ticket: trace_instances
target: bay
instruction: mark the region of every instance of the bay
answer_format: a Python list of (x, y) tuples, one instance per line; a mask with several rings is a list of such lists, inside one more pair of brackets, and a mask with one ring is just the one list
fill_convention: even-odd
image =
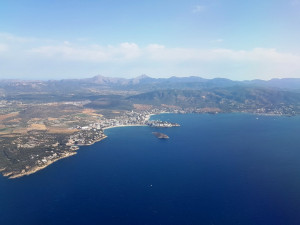
[[(106, 130), (108, 138), (91, 146), (81, 147), (76, 156), (61, 160), (32, 175), (16, 179), (0, 178), (0, 225), (23, 224), (139, 224), (239, 224), (274, 225), (278, 224), (295, 225), (300, 223), (300, 117), (261, 116), (248, 114), (221, 114), (217, 115), (197, 114), (162, 114), (151, 118), (179, 123), (182, 127), (166, 128), (134, 127), (115, 128)], [(151, 133), (155, 131), (163, 132), (171, 138), (167, 140), (158, 139)]]

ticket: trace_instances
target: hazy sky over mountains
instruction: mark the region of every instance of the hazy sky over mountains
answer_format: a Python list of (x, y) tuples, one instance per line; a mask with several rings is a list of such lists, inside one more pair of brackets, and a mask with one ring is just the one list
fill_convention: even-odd
[(199, 76), (207, 78), (224, 77), (237, 80), (254, 79), (269, 79), (275, 77), (300, 77), (300, 28), (300, 0), (256, 0), (248, 1), (226, 0), (181, 0), (123, 1), (119, 0), (79, 1), (18, 0), (14, 1), (3, 0), (0, 4), (0, 78), (54, 79), (88, 77), (98, 74), (121, 77), (132, 77), (144, 74), (154, 77), (187, 76)]

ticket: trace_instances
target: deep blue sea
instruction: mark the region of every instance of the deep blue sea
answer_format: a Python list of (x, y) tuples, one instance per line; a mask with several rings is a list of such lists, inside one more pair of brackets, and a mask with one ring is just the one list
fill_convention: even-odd
[[(130, 225), (155, 224), (186, 225), (190, 224), (219, 225), (300, 225), (300, 117), (261, 116), (245, 114), (221, 114), (217, 115), (195, 114), (180, 115), (172, 114), (164, 114), (151, 118), (180, 123), (182, 127), (166, 128), (135, 127), (117, 128), (106, 130), (108, 138), (91, 146), (82, 147), (75, 156), (58, 161), (45, 169), (32, 175), (17, 179), (0, 178), (0, 225), (16, 225), (105, 224), (126, 224)], [(158, 139), (151, 133), (154, 131), (162, 132), (171, 137), (167, 140)]]

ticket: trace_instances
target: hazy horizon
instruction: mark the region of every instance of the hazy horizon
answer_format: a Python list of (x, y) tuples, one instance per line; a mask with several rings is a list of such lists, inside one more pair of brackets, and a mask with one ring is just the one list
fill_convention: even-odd
[(247, 79), (241, 80), (233, 79), (222, 77), (217, 77), (207, 78), (199, 76), (178, 76), (160, 77), (156, 77), (150, 76), (146, 74), (142, 74), (137, 76), (132, 77), (132, 76), (125, 77), (119, 76), (107, 76), (99, 74), (98, 75), (94, 75), (85, 77), (86, 76), (78, 77), (59, 78), (47, 79), (48, 78), (43, 79), (39, 79), (21, 78), (3, 78), (5, 79), (0, 78), (0, 80), (14, 80), (19, 81), (17, 80), (24, 81), (46, 81), (73, 80), (89, 79), (100, 76), (101, 77), (107, 78), (124, 79), (134, 79), (145, 76), (150, 78), (157, 79), (161, 79), (180, 78), (188, 78), (195, 77), (209, 80), (218, 79), (228, 79), (228, 80), (240, 82), (249, 81), (259, 80), (264, 81), (269, 81), (277, 79), (279, 80), (286, 79), (300, 79), (300, 78), (287, 77), (283, 78), (279, 78), (261, 79)]

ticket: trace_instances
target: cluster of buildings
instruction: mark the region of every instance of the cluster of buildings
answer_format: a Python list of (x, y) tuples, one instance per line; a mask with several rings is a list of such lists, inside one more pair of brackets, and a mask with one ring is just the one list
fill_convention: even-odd
[(156, 120), (149, 120), (151, 115), (155, 113), (163, 113), (160, 111), (153, 110), (149, 111), (144, 111), (138, 112), (132, 111), (124, 113), (123, 115), (115, 118), (102, 118), (95, 122), (85, 126), (78, 126), (74, 127), (79, 130), (79, 131), (72, 135), (70, 137), (67, 143), (67, 146), (82, 145), (89, 145), (101, 140), (106, 137), (104, 133), (104, 129), (113, 127), (124, 126), (140, 126), (163, 127), (169, 127), (180, 126), (179, 124), (162, 121)]
[(147, 123), (146, 124), (151, 127), (163, 127), (161, 128), (170, 127), (176, 127), (181, 126), (177, 123), (173, 123), (165, 121), (155, 120), (150, 120), (152, 121), (147, 121)]

